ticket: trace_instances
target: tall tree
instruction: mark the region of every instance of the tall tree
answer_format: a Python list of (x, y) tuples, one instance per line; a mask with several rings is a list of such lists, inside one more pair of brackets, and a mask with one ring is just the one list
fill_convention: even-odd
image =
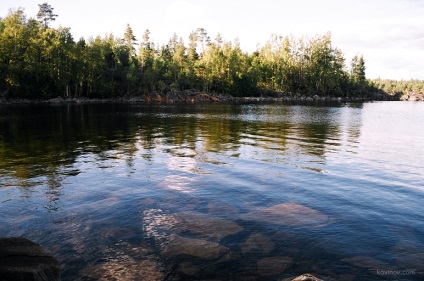
[(129, 24), (127, 24), (124, 35), (124, 40), (130, 56), (131, 57), (135, 55), (135, 47), (133, 46), (137, 45), (137, 40), (133, 33), (133, 31)]
[(196, 30), (197, 36), (197, 40), (200, 44), (200, 53), (202, 56), (206, 48), (210, 45), (211, 41), (209, 35), (208, 37), (207, 31), (203, 28), (199, 28)]
[(357, 83), (361, 85), (365, 83), (366, 81), (365, 69), (366, 69), (364, 60), (363, 55), (356, 55), (352, 58), (351, 65), (351, 77), (353, 81), (353, 82)]
[(196, 32), (191, 32), (189, 36), (189, 41), (188, 54), (188, 58), (193, 62), (197, 60), (199, 56), (197, 52), (197, 47), (198, 37)]
[(37, 18), (40, 22), (40, 23), (44, 25), (45, 28), (48, 28), (50, 22), (55, 20), (58, 15), (54, 14), (53, 12), (54, 8), (52, 8), (47, 2), (45, 3), (37, 5), (39, 6), (39, 10), (37, 14)]

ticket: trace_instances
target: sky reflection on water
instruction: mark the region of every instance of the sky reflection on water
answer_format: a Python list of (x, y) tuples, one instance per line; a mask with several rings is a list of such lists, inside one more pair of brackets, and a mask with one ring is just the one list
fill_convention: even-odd
[[(215, 278), (220, 280), (251, 278), (263, 280), (295, 276), (305, 272), (338, 279), (366, 280), (387, 280), (387, 276), (379, 276), (375, 270), (388, 268), (415, 269), (418, 275), (402, 276), (407, 280), (418, 280), (423, 277), (424, 249), (423, 185), (424, 134), (420, 122), (424, 117), (423, 105), (414, 103), (383, 102), (332, 106), (271, 105), (263, 104), (237, 105), (155, 106), (118, 104), (43, 106), (0, 106), (0, 225), (0, 236), (23, 236), (38, 242), (60, 259), (63, 265), (62, 278), (69, 281), (78, 278), (97, 279), (116, 272), (116, 268), (123, 265), (127, 270), (122, 278), (136, 278), (137, 263), (145, 265), (153, 280), (162, 280), (168, 273), (169, 280)], [(249, 214), (258, 214), (258, 210), (287, 210), (272, 206), (293, 206), (294, 219), (299, 221), (301, 212), (323, 213), (329, 220), (325, 224), (296, 223), (289, 225), (248, 219)], [(176, 254), (176, 241), (200, 245), (215, 245), (222, 255), (216, 257), (210, 253), (207, 259), (197, 256), (196, 249), (190, 249), (183, 255)], [(204, 224), (211, 232), (217, 217), (237, 224), (242, 230), (216, 239), (205, 233)], [(263, 269), (268, 263), (283, 264), (286, 270), (267, 275)], [(195, 222), (177, 227), (183, 213)], [(293, 221), (285, 216), (282, 221)]]

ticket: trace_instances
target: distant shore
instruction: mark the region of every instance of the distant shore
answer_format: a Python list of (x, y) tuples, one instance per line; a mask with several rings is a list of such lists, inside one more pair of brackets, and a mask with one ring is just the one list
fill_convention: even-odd
[(388, 101), (411, 100), (422, 101), (424, 98), (422, 94), (404, 96), (400, 97), (379, 93), (363, 93), (359, 95), (331, 96), (320, 96), (316, 95), (312, 96), (290, 93), (272, 93), (265, 95), (245, 97), (239, 97), (223, 94), (188, 91), (176, 91), (165, 93), (153, 93), (145, 95), (135, 96), (128, 96), (109, 98), (66, 97), (58, 97), (50, 99), (15, 99), (11, 98), (7, 99), (0, 99), (0, 104), (43, 104), (80, 103), (135, 103), (162, 104), (185, 104), (208, 103), (235, 103), (258, 102), (358, 102), (381, 101)]

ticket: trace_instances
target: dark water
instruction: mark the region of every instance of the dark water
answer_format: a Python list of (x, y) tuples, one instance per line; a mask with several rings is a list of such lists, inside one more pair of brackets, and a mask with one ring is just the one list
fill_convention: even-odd
[(282, 104), (159, 106), (116, 104), (41, 106), (0, 106), (0, 237), (23, 236), (40, 244), (61, 261), (62, 280), (281, 280), (308, 272), (329, 280), (423, 280), (424, 273), (424, 103), (383, 102), (329, 106), (306, 106)]

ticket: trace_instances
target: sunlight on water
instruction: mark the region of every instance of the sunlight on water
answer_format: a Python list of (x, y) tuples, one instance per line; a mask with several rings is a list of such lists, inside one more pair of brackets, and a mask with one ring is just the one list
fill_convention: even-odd
[(62, 280), (201, 280), (282, 280), (308, 272), (327, 280), (399, 280), (396, 270), (408, 272), (400, 280), (421, 280), (424, 276), (424, 193), (424, 135), (421, 122), (424, 118), (424, 103), (381, 102), (330, 106), (320, 105), (315, 106), (272, 104), (231, 105), (227, 104), (158, 106), (119, 104), (44, 106), (0, 106), (0, 237), (23, 236), (39, 243), (61, 261)]

